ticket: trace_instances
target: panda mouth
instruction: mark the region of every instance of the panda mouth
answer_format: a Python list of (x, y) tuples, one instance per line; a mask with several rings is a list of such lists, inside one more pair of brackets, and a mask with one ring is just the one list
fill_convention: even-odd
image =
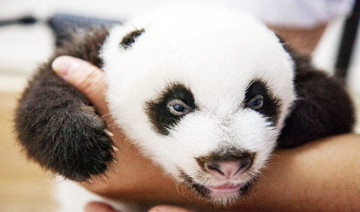
[[(254, 184), (255, 179), (247, 182), (235, 184), (233, 183), (226, 183), (218, 185), (208, 185), (202, 184), (195, 182), (193, 178), (188, 175), (183, 171), (180, 171), (181, 175), (182, 178), (188, 187), (189, 187), (197, 193), (201, 195), (201, 196), (213, 201), (219, 201), (224, 202), (223, 200), (237, 199), (241, 196), (245, 195), (247, 190)], [(226, 204), (230, 202), (226, 201), (225, 201)]]
[(215, 186), (209, 185), (205, 186), (209, 191), (209, 192), (208, 196), (213, 199), (216, 200), (236, 199), (240, 197), (240, 196), (244, 194), (243, 189), (246, 185), (246, 183), (234, 184), (228, 183), (226, 183), (221, 185)]
[(218, 186), (206, 186), (211, 192), (216, 193), (231, 193), (238, 192), (242, 187), (246, 185), (245, 183), (237, 184), (226, 183)]

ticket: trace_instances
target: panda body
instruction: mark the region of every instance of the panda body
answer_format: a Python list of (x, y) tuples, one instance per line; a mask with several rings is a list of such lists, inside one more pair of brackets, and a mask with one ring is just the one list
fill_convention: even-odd
[[(312, 68), (307, 60), (285, 47), (276, 35), (249, 14), (228, 9), (210, 8), (174, 8), (158, 11), (133, 20), (127, 24), (110, 29), (100, 28), (77, 36), (57, 50), (54, 56), (68, 54), (87, 60), (105, 71), (108, 88), (106, 95), (111, 115), (130, 141), (140, 148), (141, 152), (157, 164), (177, 182), (182, 183), (206, 201), (223, 205), (235, 202), (244, 194), (254, 182), (277, 146), (293, 147), (318, 138), (351, 131), (354, 121), (352, 102), (342, 87), (336, 80)], [(105, 131), (107, 127), (94, 111), (88, 109), (91, 105), (84, 96), (56, 76), (51, 69), (51, 59), (34, 77), (25, 91), (17, 109), (16, 127), (19, 134), (19, 139), (29, 157), (44, 167), (71, 180), (83, 181), (107, 171), (113, 160), (112, 141)], [(78, 200), (72, 197), (81, 190), (70, 182), (61, 182), (59, 195), (62, 202), (76, 211), (78, 206), (92, 198), (82, 198), (76, 206), (68, 201)]]

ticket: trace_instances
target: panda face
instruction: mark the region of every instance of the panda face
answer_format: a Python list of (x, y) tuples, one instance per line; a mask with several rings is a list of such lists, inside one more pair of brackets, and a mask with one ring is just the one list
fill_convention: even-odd
[(202, 195), (216, 201), (227, 202), (245, 193), (256, 177), (258, 172), (274, 147), (278, 132), (277, 125), (281, 105), (281, 101), (274, 96), (262, 80), (255, 79), (246, 86), (245, 95), (238, 103), (228, 106), (224, 100), (223, 104), (212, 107), (211, 103), (204, 105), (195, 101), (196, 97), (190, 89), (179, 83), (175, 83), (166, 87), (162, 93), (156, 98), (146, 102), (146, 113), (154, 131), (165, 139), (169, 150), (171, 145), (173, 157), (177, 157), (173, 165), (177, 167), (178, 177), (189, 186)]
[(125, 26), (116, 27), (111, 31), (102, 51), (102, 56), (108, 84), (107, 100), (116, 122), (135, 145), (176, 180), (187, 185), (191, 189), (207, 200), (223, 204), (229, 203), (243, 195), (256, 178), (265, 164), (274, 148), (285, 118), (295, 97), (293, 83), (293, 68), (292, 61), (274, 34), (249, 15), (233, 11), (217, 9), (187, 10), (185, 18), (183, 9), (146, 16)]

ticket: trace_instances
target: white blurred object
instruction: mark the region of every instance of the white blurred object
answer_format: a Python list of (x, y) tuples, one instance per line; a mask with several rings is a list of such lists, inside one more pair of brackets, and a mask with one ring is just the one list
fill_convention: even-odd
[(290, 0), (286, 1), (282, 0), (230, 0), (231, 5), (237, 8), (242, 8), (245, 10), (250, 12), (266, 23), (270, 25), (297, 28), (311, 28), (323, 23), (328, 22), (339, 16), (347, 16), (351, 11), (354, 1), (355, 0)]
[[(334, 74), (335, 69), (335, 65), (337, 57), (339, 45), (340, 45), (341, 34), (343, 30), (344, 20), (344, 16), (343, 18), (339, 18), (331, 22), (326, 30), (317, 47), (313, 53), (312, 61), (314, 65), (318, 68), (326, 71)], [(348, 73), (346, 80), (347, 80), (346, 85), (347, 84), (349, 90), (355, 92), (360, 92), (360, 33), (360, 29), (357, 35), (356, 41)]]
[(9, 75), (17, 75), (20, 73), (29, 73), (29, 71), (34, 70), (41, 62), (45, 61), (52, 51), (53, 47), (53, 37), (49, 28), (48, 29), (45, 25), (37, 24), (33, 26), (8, 26), (0, 28), (0, 72), (5, 73)]
[(313, 53), (312, 60), (313, 65), (314, 65), (318, 68), (328, 72), (333, 73), (335, 70), (335, 65), (338, 51), (337, 51), (340, 45), (341, 33), (343, 30), (344, 21), (344, 17), (340, 18), (338, 18), (329, 23), (328, 27), (326, 29), (316, 48)]
[(77, 183), (69, 180), (64, 179), (60, 176), (56, 176), (55, 180), (54, 189), (54, 195), (56, 200), (59, 204), (59, 208), (55, 211), (60, 212), (72, 212), (83, 211), (84, 207), (88, 202), (93, 201), (104, 202), (111, 205), (115, 208), (122, 211), (133, 211), (135, 212), (139, 210), (127, 210), (124, 206), (117, 202), (111, 201), (101, 197), (87, 190), (83, 187)]

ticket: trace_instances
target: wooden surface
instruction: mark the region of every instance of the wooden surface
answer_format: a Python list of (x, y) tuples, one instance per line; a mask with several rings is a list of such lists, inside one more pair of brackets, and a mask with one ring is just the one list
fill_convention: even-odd
[(20, 94), (16, 93), (4, 93), (0, 92), (0, 212), (51, 212), (56, 210), (56, 202), (51, 198), (52, 186), (51, 182), (52, 176), (48, 173), (46, 173), (35, 164), (28, 161), (17, 144), (15, 135), (13, 132), (13, 119), (14, 109), (16, 105), (16, 100)]

